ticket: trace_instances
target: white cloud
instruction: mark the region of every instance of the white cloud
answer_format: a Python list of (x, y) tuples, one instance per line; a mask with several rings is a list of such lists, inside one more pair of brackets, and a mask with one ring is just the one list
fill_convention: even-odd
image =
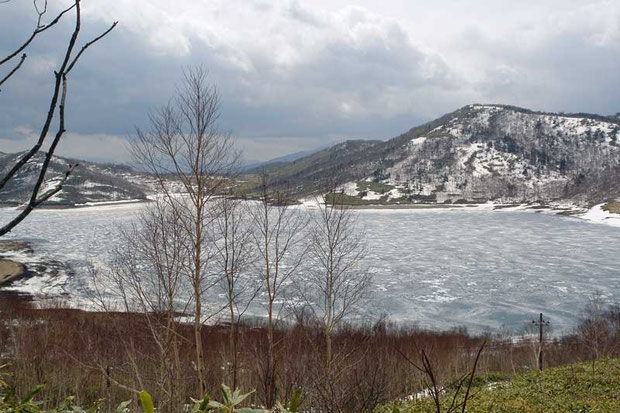
[[(86, 159), (104, 162), (113, 161), (119, 163), (131, 163), (131, 158), (128, 150), (128, 141), (126, 137), (102, 134), (81, 134), (69, 132), (64, 135), (59, 144), (55, 153), (60, 156), (78, 159)], [(29, 149), (34, 145), (38, 138), (38, 133), (26, 126), (19, 126), (14, 129), (13, 139), (0, 139), (0, 147), (2, 151), (7, 153), (23, 151)], [(42, 150), (46, 151), (54, 136), (48, 136), (47, 143)]]
[[(431, 119), (471, 102), (494, 102), (520, 105), (545, 110), (614, 113), (620, 110), (620, 88), (616, 81), (620, 60), (620, 2), (613, 0), (523, 0), (516, 2), (442, 0), (433, 2), (354, 0), (208, 0), (92, 0), (83, 3), (85, 33), (96, 33), (112, 21), (121, 21), (116, 31), (86, 54), (70, 84), (70, 130), (79, 132), (83, 143), (110, 143), (103, 151), (112, 158), (122, 149), (114, 137), (133, 133), (134, 124), (143, 125), (145, 112), (169, 100), (184, 66), (205, 63), (223, 96), (223, 127), (241, 138), (251, 150), (268, 159), (285, 147), (304, 149), (324, 145), (331, 135), (347, 137), (389, 138), (425, 119)], [(49, 92), (50, 69), (58, 58), (48, 41), (34, 44), (31, 66), (0, 95), (0, 135), (20, 124), (36, 129), (42, 117), (38, 115)], [(20, 4), (16, 15), (0, 14), (0, 52), (12, 45), (16, 32), (26, 26), (14, 16), (29, 16), (31, 5)], [(0, 140), (0, 150), (10, 144)], [(48, 37), (60, 36), (58, 29)], [(90, 154), (87, 147), (79, 153)]]
[(401, 99), (399, 105), (373, 104), (393, 99), (394, 87), (399, 87), (403, 94), (411, 95), (416, 89), (434, 87), (445, 88), (455, 87), (456, 76), (439, 53), (415, 44), (405, 29), (396, 19), (388, 18), (364, 8), (349, 6), (332, 13), (317, 11), (297, 1), (278, 1), (268, 8), (261, 8), (255, 2), (225, 1), (196, 2), (180, 1), (172, 3), (168, 1), (120, 0), (113, 3), (96, 1), (90, 13), (105, 19), (118, 15), (124, 29), (145, 40), (154, 53), (167, 53), (172, 59), (179, 54), (195, 53), (209, 59), (212, 72), (220, 79), (225, 93), (235, 93), (234, 98), (249, 105), (297, 105), (338, 113), (340, 108), (349, 106), (350, 110), (341, 112), (344, 117), (373, 115), (388, 116), (414, 111), (409, 99)]

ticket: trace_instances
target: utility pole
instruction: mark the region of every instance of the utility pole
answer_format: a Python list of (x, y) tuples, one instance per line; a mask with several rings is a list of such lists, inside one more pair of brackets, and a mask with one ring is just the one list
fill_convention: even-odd
[(541, 372), (543, 369), (543, 327), (549, 327), (550, 325), (549, 321), (543, 320), (543, 315), (544, 314), (540, 313), (538, 321), (534, 320), (531, 322), (539, 327), (539, 343), (538, 364), (538, 368)]

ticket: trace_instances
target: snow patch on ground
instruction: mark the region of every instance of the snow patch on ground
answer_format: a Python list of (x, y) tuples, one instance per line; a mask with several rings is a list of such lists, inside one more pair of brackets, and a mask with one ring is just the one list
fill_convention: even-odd
[(339, 189), (343, 191), (345, 195), (352, 196), (358, 196), (359, 192), (357, 182), (347, 182), (340, 188)]
[(75, 206), (88, 206), (90, 207), (95, 206), (116, 205), (120, 204), (137, 203), (144, 202), (144, 200), (140, 199), (129, 199), (125, 200), (111, 201), (91, 202), (87, 202), (80, 204), (75, 204)]
[(423, 144), (426, 140), (427, 138), (423, 136), (424, 137), (420, 137), (412, 139), (410, 143), (413, 145), (418, 145)]
[(324, 200), (322, 196), (317, 196), (319, 197), (311, 197), (300, 199), (301, 205), (307, 209), (317, 209), (321, 206), (320, 205), (324, 203)]
[(620, 215), (611, 213), (602, 209), (605, 204), (600, 204), (593, 207), (584, 214), (579, 217), (591, 223), (603, 224), (612, 226), (616, 227), (620, 227)]
[(380, 200), (385, 195), (371, 190), (369, 190), (365, 193), (367, 194), (363, 197), (361, 198), (364, 200)]
[(388, 197), (388, 200), (398, 199), (403, 197), (403, 193), (401, 192), (401, 188), (398, 188), (398, 187), (391, 190), (387, 193)]

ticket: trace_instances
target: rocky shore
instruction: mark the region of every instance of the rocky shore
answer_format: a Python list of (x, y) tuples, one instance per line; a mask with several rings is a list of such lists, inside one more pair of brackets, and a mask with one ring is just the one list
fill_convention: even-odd
[(21, 276), (25, 273), (26, 269), (24, 265), (15, 261), (0, 259), (0, 285), (13, 280)]
[(31, 251), (29, 244), (25, 242), (15, 241), (0, 241), (0, 285), (2, 285), (13, 281), (26, 274), (27, 269), (25, 265), (19, 262), (9, 259), (3, 258), (2, 255), (16, 251)]

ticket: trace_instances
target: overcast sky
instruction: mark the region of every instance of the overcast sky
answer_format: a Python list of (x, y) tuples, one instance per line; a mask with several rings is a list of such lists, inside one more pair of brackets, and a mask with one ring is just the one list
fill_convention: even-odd
[[(247, 160), (265, 160), (288, 153), (316, 148), (351, 138), (389, 139), (419, 124), (470, 103), (506, 103), (539, 110), (609, 114), (620, 112), (620, 1), (520, 0), (436, 0), (432, 1), (311, 0), (83, 0), (83, 42), (118, 20), (118, 28), (84, 56), (70, 78), (68, 104), (68, 132), (58, 154), (95, 160), (128, 162), (125, 143), (137, 126), (147, 127), (147, 112), (169, 101), (185, 67), (202, 63), (222, 96), (221, 127), (235, 136)], [(26, 148), (41, 128), (52, 87), (54, 68), (59, 64), (63, 46), (71, 31), (71, 15), (62, 24), (41, 35), (32, 46), (23, 69), (5, 85), (0, 93), (0, 151), (9, 152)], [(0, 54), (2, 58), (31, 33), (36, 18), (31, 0), (16, 0), (0, 5)], [(50, 15), (72, 3), (68, 0), (50, 0)], [(0, 79), (9, 67), (0, 66)]]

